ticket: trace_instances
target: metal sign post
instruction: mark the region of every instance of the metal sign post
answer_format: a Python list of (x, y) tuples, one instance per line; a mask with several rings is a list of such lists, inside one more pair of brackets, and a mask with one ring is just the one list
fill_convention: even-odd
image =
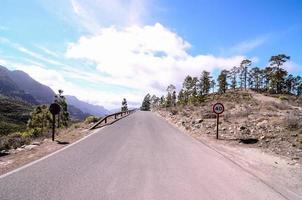
[(60, 105), (56, 103), (54, 103), (50, 105), (49, 110), (51, 112), (53, 121), (52, 122), (52, 141), (54, 141), (55, 133), (55, 115), (58, 115), (60, 113), (61, 109)]
[(216, 115), (217, 120), (216, 135), (216, 139), (220, 138), (218, 137), (219, 133), (219, 115), (223, 113), (224, 111), (224, 105), (221, 103), (216, 103), (213, 107), (213, 111)]

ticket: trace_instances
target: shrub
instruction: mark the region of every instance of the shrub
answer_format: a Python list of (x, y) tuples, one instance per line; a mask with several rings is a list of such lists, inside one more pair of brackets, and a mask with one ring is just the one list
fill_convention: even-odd
[(90, 116), (85, 119), (85, 123), (90, 124), (91, 123), (95, 123), (99, 121), (99, 118), (95, 116)]
[(25, 136), (24, 137), (22, 133), (14, 133), (9, 135), (1, 137), (0, 144), (0, 152), (1, 150), (5, 150), (14, 149), (20, 147), (23, 145), (28, 144), (30, 144), (30, 140), (31, 141), (29, 137)]
[(301, 120), (302, 119), (296, 116), (290, 116), (284, 119), (284, 121), (285, 127), (292, 131), (297, 130), (302, 127)]
[(280, 96), (279, 99), (283, 101), (288, 101), (289, 99), (285, 96)]

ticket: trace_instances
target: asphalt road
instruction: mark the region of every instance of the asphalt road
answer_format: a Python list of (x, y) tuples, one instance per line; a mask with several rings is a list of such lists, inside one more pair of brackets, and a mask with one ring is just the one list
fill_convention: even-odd
[(181, 132), (174, 127), (152, 113), (148, 112), (137, 112), (113, 124), (101, 129), (95, 134), (80, 142), (50, 157), (0, 179), (0, 200), (13, 200), (17, 199), (28, 200), (42, 199), (95, 200), (175, 200), (221, 200), (225, 199), (242, 200), (259, 200), (263, 199), (272, 200), (284, 199), (280, 194), (241, 168), (218, 153)]

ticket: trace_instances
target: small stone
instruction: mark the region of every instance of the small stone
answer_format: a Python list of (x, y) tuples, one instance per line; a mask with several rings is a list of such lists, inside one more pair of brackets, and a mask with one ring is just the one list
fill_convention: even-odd
[(198, 129), (201, 127), (199, 124), (195, 124), (195, 126), (194, 127)]
[(261, 140), (265, 139), (265, 136), (263, 134), (259, 139)]
[(195, 123), (202, 123), (203, 121), (203, 119), (199, 118), (201, 119), (197, 119), (196, 118)]
[(36, 145), (26, 145), (24, 149), (29, 150), (30, 150), (36, 147)]
[(242, 131), (246, 129), (246, 127), (245, 126), (241, 126), (240, 129)]
[(33, 145), (40, 146), (41, 143), (37, 141), (36, 141), (31, 144)]

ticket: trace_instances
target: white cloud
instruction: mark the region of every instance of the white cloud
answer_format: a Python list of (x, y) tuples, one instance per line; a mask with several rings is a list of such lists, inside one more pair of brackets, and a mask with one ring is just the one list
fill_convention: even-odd
[(111, 24), (116, 24), (122, 26), (137, 24), (143, 24), (143, 19), (147, 16), (150, 9), (148, 5), (150, 5), (150, 0), (88, 0), (70, 0), (71, 7), (76, 17), (76, 21), (82, 26), (92, 33), (97, 33), (101, 27)]
[(98, 35), (86, 37), (82, 37), (75, 43), (70, 44), (65, 55), (69, 58), (82, 59), (86, 59), (97, 63), (99, 72), (108, 74), (110, 78), (122, 85), (123, 83), (132, 88), (143, 90), (145, 92), (149, 92), (159, 93), (163, 91), (167, 85), (171, 83), (176, 85), (180, 85), (186, 75), (199, 76), (202, 70), (212, 71), (218, 69), (228, 68), (239, 64), (244, 57), (242, 56), (226, 57), (216, 57), (212, 55), (202, 55), (192, 56), (187, 52), (191, 45), (182, 38), (157, 22), (154, 26), (132, 26), (122, 29), (118, 29), (114, 27), (105, 28), (101, 29)]
[(255, 39), (243, 41), (231, 47), (226, 49), (222, 49), (223, 52), (228, 55), (235, 54), (244, 54), (249, 52), (257, 48), (262, 45), (266, 42), (267, 42), (268, 38), (269, 38), (268, 35), (264, 35), (266, 36), (259, 37)]
[(53, 57), (54, 57), (58, 58), (59, 56), (60, 55), (56, 52), (42, 46), (38, 45), (36, 45), (36, 47), (43, 51), (45, 53)]

